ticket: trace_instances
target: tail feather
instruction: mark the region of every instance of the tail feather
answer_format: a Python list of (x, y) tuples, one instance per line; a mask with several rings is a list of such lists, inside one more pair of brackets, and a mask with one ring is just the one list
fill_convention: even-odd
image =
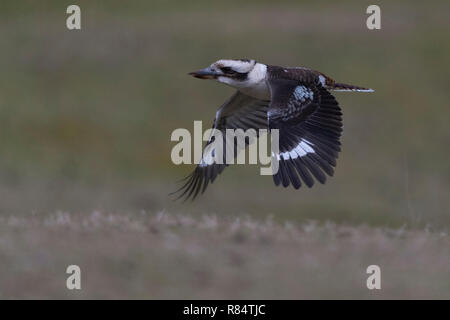
[(358, 86), (340, 83), (334, 83), (330, 89), (336, 91), (344, 91), (363, 92), (374, 92), (374, 90), (369, 88), (360, 87)]

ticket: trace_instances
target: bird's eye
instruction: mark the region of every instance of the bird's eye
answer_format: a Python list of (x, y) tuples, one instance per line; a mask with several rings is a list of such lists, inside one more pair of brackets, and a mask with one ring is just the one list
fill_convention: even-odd
[(223, 72), (226, 74), (233, 74), (237, 72), (232, 69), (230, 68), (232, 67), (222, 67), (221, 70)]

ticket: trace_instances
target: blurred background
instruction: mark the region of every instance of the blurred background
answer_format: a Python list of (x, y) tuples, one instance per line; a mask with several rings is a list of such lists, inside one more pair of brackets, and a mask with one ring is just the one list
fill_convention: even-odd
[[(366, 25), (368, 1), (325, 2), (219, 1), (77, 1), (1, 1), (0, 9), (0, 217), (27, 217), (62, 212), (81, 214), (95, 211), (122, 214), (167, 212), (187, 214), (194, 217), (210, 214), (220, 217), (246, 217), (301, 223), (311, 220), (357, 226), (392, 228), (428, 229), (446, 232), (450, 226), (450, 133), (448, 126), (450, 115), (450, 19), (450, 3), (446, 1), (376, 1), (381, 8), (381, 30), (368, 30)], [(174, 143), (169, 140), (175, 128), (193, 129), (193, 120), (203, 120), (205, 130), (211, 124), (217, 108), (233, 93), (233, 89), (217, 83), (193, 79), (186, 74), (221, 58), (253, 58), (263, 63), (286, 66), (306, 66), (323, 72), (337, 81), (375, 88), (374, 94), (335, 93), (344, 113), (343, 147), (334, 176), (325, 184), (299, 190), (276, 188), (269, 176), (259, 176), (259, 166), (237, 166), (228, 168), (194, 203), (175, 203), (167, 195), (178, 187), (176, 181), (195, 168), (189, 165), (175, 166), (169, 158)], [(82, 31), (69, 31), (66, 27), (66, 9), (71, 3), (81, 6)]]

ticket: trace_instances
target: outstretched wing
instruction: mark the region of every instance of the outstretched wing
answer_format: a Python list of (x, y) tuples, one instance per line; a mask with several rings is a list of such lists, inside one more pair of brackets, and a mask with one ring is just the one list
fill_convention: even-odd
[[(284, 77), (275, 77), (268, 80), (271, 93), (271, 103), (268, 113), (269, 129), (279, 129), (279, 152), (272, 155), (279, 165), (277, 173), (272, 176), (277, 187), (281, 183), (284, 187), (291, 185), (297, 189), (301, 187), (302, 182), (309, 187), (313, 187), (314, 181), (313, 177), (323, 184), (326, 180), (326, 174), (332, 177), (340, 149), (340, 138), (342, 130), (342, 113), (335, 98), (325, 89), (317, 76), (312, 73), (302, 78), (302, 74), (289, 78), (289, 73)], [(304, 74), (308, 70), (298, 70)]]
[(179, 194), (178, 199), (184, 197), (194, 199), (200, 192), (203, 193), (210, 182), (211, 184), (227, 165), (227, 161), (226, 148), (227, 144), (234, 148), (234, 158), (249, 144), (253, 143), (255, 139), (245, 139), (244, 145), (238, 144), (235, 138), (231, 140), (227, 141), (226, 129), (241, 129), (245, 131), (249, 129), (255, 129), (258, 135), (258, 129), (267, 129), (268, 125), (267, 120), (267, 114), (269, 101), (265, 101), (259, 100), (237, 91), (233, 96), (220, 107), (216, 114), (212, 128), (220, 131), (223, 139), (222, 145), (223, 147), (222, 153), (223, 161), (217, 164), (214, 160), (216, 151), (213, 144), (215, 137), (213, 134), (206, 144), (203, 153), (201, 161), (193, 172), (183, 180), (185, 180), (184, 185), (173, 194)]

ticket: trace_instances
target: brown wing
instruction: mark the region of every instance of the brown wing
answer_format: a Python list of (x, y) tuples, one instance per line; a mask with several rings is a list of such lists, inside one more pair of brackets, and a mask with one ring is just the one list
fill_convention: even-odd
[(234, 150), (234, 157), (248, 145), (254, 141), (251, 139), (246, 139), (244, 145), (240, 145), (237, 139), (227, 139), (226, 129), (241, 129), (245, 131), (249, 129), (255, 129), (257, 134), (259, 129), (266, 129), (268, 125), (267, 120), (267, 113), (269, 102), (256, 99), (237, 91), (227, 102), (225, 102), (217, 112), (212, 128), (220, 131), (223, 139), (222, 146), (223, 146), (222, 159), (221, 164), (214, 160), (217, 151), (214, 144), (215, 136), (211, 136), (210, 140), (206, 143), (201, 161), (193, 172), (185, 178), (185, 182), (182, 187), (172, 194), (179, 194), (177, 198), (194, 199), (200, 192), (203, 193), (206, 189), (209, 183), (212, 183), (228, 164), (227, 159), (226, 148), (227, 144), (232, 146)]
[(297, 190), (304, 183), (310, 188), (314, 183), (313, 177), (323, 184), (326, 180), (326, 174), (333, 176), (340, 147), (340, 138), (342, 130), (342, 113), (335, 98), (324, 88), (318, 78), (318, 74), (301, 70), (285, 72), (281, 70), (283, 76), (270, 78), (268, 81), (271, 92), (271, 103), (268, 113), (269, 129), (279, 129), (279, 151), (273, 154), (274, 161), (278, 161), (278, 172), (273, 175), (275, 184), (286, 187), (292, 184)]

